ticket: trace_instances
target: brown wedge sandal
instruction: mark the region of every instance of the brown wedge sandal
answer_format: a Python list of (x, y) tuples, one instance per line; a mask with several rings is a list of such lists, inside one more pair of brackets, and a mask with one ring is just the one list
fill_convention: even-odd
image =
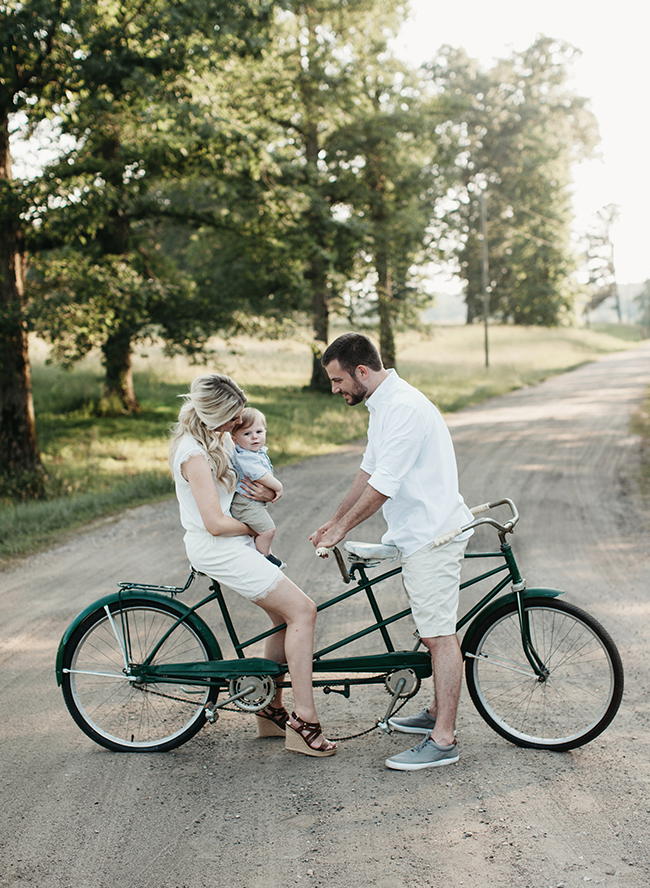
[(318, 746), (314, 745), (317, 737), (322, 734), (321, 723), (310, 723), (305, 721), (292, 712), (291, 718), (298, 723), (298, 727), (294, 728), (290, 721), (286, 721), (286, 740), (285, 745), (286, 749), (317, 757), (333, 755), (337, 750), (336, 744), (324, 738)]
[(262, 738), (271, 737), (285, 737), (286, 733), (285, 727), (289, 717), (288, 713), (284, 707), (277, 708), (270, 705), (256, 714), (258, 730), (258, 736)]

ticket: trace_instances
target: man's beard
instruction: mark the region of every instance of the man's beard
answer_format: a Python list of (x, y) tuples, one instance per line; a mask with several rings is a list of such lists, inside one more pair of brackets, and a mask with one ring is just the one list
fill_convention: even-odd
[(355, 380), (355, 389), (347, 394), (352, 400), (347, 402), (349, 406), (354, 406), (362, 402), (367, 394), (367, 388), (359, 383)]

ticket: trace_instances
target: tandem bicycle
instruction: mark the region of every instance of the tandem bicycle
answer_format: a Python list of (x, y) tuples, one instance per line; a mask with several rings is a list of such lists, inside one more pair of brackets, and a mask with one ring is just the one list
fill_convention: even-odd
[[(259, 712), (273, 700), (277, 686), (290, 687), (286, 664), (246, 655), (246, 650), (284, 627), (279, 626), (247, 639), (240, 639), (219, 584), (212, 579), (208, 595), (190, 607), (179, 600), (198, 574), (194, 569), (183, 587), (120, 582), (118, 591), (91, 604), (75, 618), (64, 634), (57, 653), (56, 673), (68, 710), (81, 730), (99, 745), (115, 751), (151, 752), (172, 750), (189, 740), (208, 722), (215, 723), (225, 706), (249, 713)], [(526, 587), (508, 538), (520, 518), (512, 500), (504, 499), (474, 507), (473, 521), (435, 541), (438, 545), (471, 528), (494, 527), (499, 537), (498, 551), (465, 552), (465, 559), (493, 559), (499, 563), (461, 583), (461, 590), (494, 577), (495, 585), (457, 621), (457, 631), (465, 629), (461, 643), (467, 687), (474, 706), (489, 726), (511, 743), (528, 748), (563, 751), (582, 746), (601, 734), (615, 717), (622, 698), (624, 682), (622, 661), (613, 640), (597, 620), (580, 608), (560, 598), (560, 589)], [(390, 733), (389, 718), (420, 689), (421, 681), (432, 674), (431, 657), (417, 642), (411, 650), (396, 650), (389, 627), (410, 615), (410, 607), (385, 616), (380, 600), (382, 583), (401, 573), (401, 566), (389, 567), (400, 555), (394, 546), (346, 541), (347, 567), (338, 546), (332, 550), (347, 590), (317, 605), (320, 612), (339, 606), (352, 596), (365, 595), (371, 615), (368, 626), (313, 653), (314, 686), (349, 697), (353, 688), (383, 684), (391, 696), (386, 711), (374, 726)], [(198, 611), (212, 601), (217, 601), (236, 659), (224, 659), (218, 639)], [(361, 656), (335, 656), (342, 647), (372, 634), (380, 650)], [(510, 511), (504, 523), (482, 513), (504, 506)], [(372, 577), (368, 572), (385, 564), (388, 569)]]

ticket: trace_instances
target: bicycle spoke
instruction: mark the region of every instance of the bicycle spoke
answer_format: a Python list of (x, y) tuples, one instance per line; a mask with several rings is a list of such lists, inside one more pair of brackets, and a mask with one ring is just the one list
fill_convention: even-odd
[(501, 613), (489, 618), (477, 635), (474, 648), (467, 652), (467, 676), (470, 693), (480, 713), (497, 731), (516, 743), (543, 748), (573, 748), (602, 732), (617, 710), (622, 690), (622, 669), (615, 648), (602, 628), (590, 617), (570, 604), (541, 601), (526, 605), (530, 642), (548, 674), (540, 678), (522, 665), (522, 640), (517, 609), (514, 604), (504, 606)]

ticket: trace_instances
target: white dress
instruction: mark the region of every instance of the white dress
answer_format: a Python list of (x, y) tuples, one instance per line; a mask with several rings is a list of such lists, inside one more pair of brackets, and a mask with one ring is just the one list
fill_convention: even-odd
[[(191, 564), (196, 569), (253, 601), (263, 598), (276, 587), (283, 577), (282, 572), (258, 552), (250, 535), (232, 536), (214, 536), (206, 529), (188, 481), (182, 475), (181, 466), (192, 457), (198, 455), (206, 459), (211, 464), (204, 448), (188, 433), (180, 439), (173, 463), (173, 476), (180, 509), (180, 521), (186, 532), (184, 538), (187, 554)], [(214, 480), (224, 515), (229, 515), (233, 493), (229, 493)]]

